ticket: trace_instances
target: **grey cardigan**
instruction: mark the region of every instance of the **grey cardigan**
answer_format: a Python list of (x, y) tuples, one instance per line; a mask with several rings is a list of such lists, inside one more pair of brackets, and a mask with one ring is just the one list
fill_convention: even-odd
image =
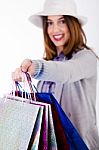
[(59, 56), (59, 60), (58, 62), (56, 58), (52, 61), (38, 60), (33, 60), (33, 62), (35, 66), (35, 74), (33, 78), (40, 80), (38, 84), (38, 90), (41, 92), (52, 92), (55, 97), (60, 104), (63, 109), (78, 131), (90, 150), (99, 150), (99, 139), (96, 121), (96, 91), (97, 71), (97, 60), (95, 56), (92, 52), (93, 51), (89, 50), (84, 49), (74, 54), (73, 55), (71, 59), (67, 60), (66, 56)]

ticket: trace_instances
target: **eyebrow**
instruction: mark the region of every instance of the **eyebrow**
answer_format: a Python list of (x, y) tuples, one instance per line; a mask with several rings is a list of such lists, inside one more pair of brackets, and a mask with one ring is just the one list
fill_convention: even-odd
[[(64, 19), (64, 17), (60, 17), (60, 18), (57, 19), (60, 20)], [(54, 21), (52, 20), (47, 18), (47, 21)]]

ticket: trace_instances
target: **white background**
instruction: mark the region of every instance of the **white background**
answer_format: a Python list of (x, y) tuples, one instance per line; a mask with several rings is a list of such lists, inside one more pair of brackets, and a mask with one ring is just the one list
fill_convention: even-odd
[[(13, 72), (15, 68), (20, 66), (20, 64), (24, 58), (29, 58), (34, 59), (41, 58), (43, 54), (43, 39), (42, 30), (34, 26), (28, 21), (28, 17), (34, 13), (41, 10), (43, 5), (44, 0), (0, 0), (0, 97), (1, 97), (6, 93), (10, 92), (12, 87), (11, 73)], [(78, 13), (87, 17), (88, 17), (88, 23), (84, 26), (84, 30), (85, 30), (87, 36), (88, 44), (93, 47), (98, 55), (99, 57), (99, 28), (98, 30), (99, 24), (99, 15), (98, 17), (99, 11), (99, 0), (75, 0), (77, 4), (78, 8)], [(99, 106), (99, 96), (98, 92), (97, 93), (97, 109)], [(97, 91), (98, 91), (99, 88), (99, 80), (97, 83)], [(99, 65), (98, 67), (98, 74), (99, 72)]]

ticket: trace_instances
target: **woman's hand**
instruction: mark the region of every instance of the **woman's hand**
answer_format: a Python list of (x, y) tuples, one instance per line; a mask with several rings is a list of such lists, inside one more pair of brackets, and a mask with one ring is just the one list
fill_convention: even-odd
[(29, 59), (24, 59), (26, 60), (22, 60), (24, 61), (22, 62), (20, 67), (18, 68), (13, 72), (12, 73), (12, 79), (15, 81), (20, 81), (18, 82), (24, 81), (24, 78), (23, 73), (27, 72), (31, 75), (35, 74), (34, 73), (34, 66), (31, 60)]

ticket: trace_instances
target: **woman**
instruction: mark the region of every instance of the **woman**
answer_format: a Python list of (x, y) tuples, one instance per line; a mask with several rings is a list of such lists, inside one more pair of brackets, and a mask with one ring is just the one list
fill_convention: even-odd
[(21, 67), (17, 68), (12, 74), (12, 79), (16, 81), (22, 81), (22, 72), (29, 72), (33, 78), (40, 80), (37, 87), (40, 92), (51, 92), (56, 98), (67, 115), (74, 125), (89, 148), (91, 150), (99, 150), (99, 139), (96, 121), (96, 107), (95, 109), (96, 101), (96, 92), (97, 70), (97, 61), (96, 57), (90, 47), (86, 46), (86, 37), (84, 32), (81, 26), (86, 23), (86, 18), (77, 15), (76, 6), (73, 0), (46, 0), (44, 6), (44, 10), (41, 12), (30, 17), (30, 21), (39, 27), (43, 26), (44, 40), (45, 47), (44, 60), (34, 60), (26, 59), (22, 61)]

